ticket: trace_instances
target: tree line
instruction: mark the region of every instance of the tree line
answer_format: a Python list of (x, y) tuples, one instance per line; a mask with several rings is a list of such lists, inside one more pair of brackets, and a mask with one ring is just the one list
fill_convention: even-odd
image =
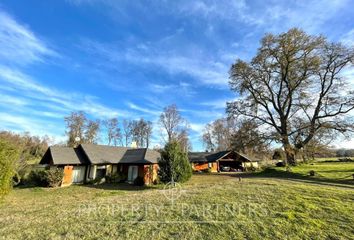
[[(116, 118), (101, 120), (98, 119), (94, 120), (89, 119), (83, 111), (76, 112), (73, 112), (64, 118), (66, 126), (66, 134), (68, 139), (66, 144), (71, 147), (75, 147), (79, 144), (86, 143), (97, 144), (101, 136), (106, 139), (108, 145), (117, 146), (130, 146), (134, 142), (136, 143), (137, 147), (146, 148), (150, 147), (153, 130), (153, 123), (143, 118), (136, 120), (123, 119), (121, 122)], [(182, 117), (176, 105), (171, 105), (164, 108), (158, 120), (158, 125), (160, 128), (162, 142), (166, 143), (176, 141), (179, 143), (184, 151), (188, 151), (191, 147), (188, 134), (189, 132), (188, 122)]]

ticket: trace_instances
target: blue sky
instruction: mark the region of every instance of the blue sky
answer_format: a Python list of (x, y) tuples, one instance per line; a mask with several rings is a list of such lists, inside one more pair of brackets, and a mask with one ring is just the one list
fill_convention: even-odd
[[(72, 111), (82, 110), (88, 113), (90, 118), (104, 119), (118, 116), (119, 120), (144, 118), (156, 123), (163, 107), (175, 103), (189, 122), (191, 127), (190, 134), (194, 150), (203, 150), (200, 135), (204, 124), (224, 115), (226, 102), (237, 97), (228, 88), (228, 70), (236, 58), (249, 59), (255, 54), (260, 38), (267, 32), (278, 33), (286, 31), (292, 27), (300, 27), (312, 34), (323, 34), (333, 41), (341, 41), (349, 45), (354, 44), (354, 2), (349, 0), (265, 1), (187, 0), (173, 1), (161, 0), (129, 1), (119, 0), (24, 1), (18, 0), (6, 0), (0, 2), (0, 129), (20, 132), (27, 131), (37, 135), (50, 135), (58, 142), (65, 139), (63, 118)], [(153, 141), (154, 145), (160, 143), (160, 128), (155, 123)], [(353, 141), (339, 143), (345, 147), (349, 146)], [(101, 137), (101, 143), (105, 143), (105, 138)]]

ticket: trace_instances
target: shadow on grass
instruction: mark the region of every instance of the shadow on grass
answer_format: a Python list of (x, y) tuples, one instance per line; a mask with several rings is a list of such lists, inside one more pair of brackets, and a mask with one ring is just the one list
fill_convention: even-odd
[(289, 172), (279, 169), (279, 170), (274, 168), (270, 168), (260, 172), (251, 173), (235, 174), (229, 176), (236, 177), (240, 177), (263, 178), (274, 178), (290, 180), (290, 181), (303, 182), (322, 185), (340, 187), (352, 189), (354, 189), (354, 181), (352, 177), (352, 175), (348, 176), (348, 179), (329, 179), (324, 177), (304, 175), (299, 173)]
[(143, 190), (156, 189), (156, 187), (154, 186), (139, 186), (127, 183), (103, 183), (101, 184), (95, 184), (97, 185), (89, 184), (82, 184), (81, 186), (90, 188), (106, 190), (116, 190), (133, 191), (139, 191)]

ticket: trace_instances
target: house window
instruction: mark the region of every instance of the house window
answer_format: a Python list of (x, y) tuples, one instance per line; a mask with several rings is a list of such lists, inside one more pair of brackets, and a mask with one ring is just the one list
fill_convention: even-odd
[(96, 174), (96, 178), (104, 178), (106, 174), (106, 166), (97, 166)]

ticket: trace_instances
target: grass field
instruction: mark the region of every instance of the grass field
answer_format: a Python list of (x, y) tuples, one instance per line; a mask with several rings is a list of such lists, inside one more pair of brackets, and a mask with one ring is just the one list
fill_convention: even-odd
[[(171, 192), (162, 186), (155, 186), (151, 188), (142, 188), (125, 185), (105, 185), (95, 186), (85, 185), (54, 189), (36, 188), (17, 188), (0, 203), (0, 238), (5, 239), (161, 239), (354, 239), (354, 181), (344, 177), (354, 173), (354, 163), (321, 162), (309, 165), (296, 166), (290, 174), (280, 167), (262, 173), (223, 175), (194, 175), (190, 181)], [(320, 174), (312, 178), (307, 176), (309, 170), (314, 170)]]

